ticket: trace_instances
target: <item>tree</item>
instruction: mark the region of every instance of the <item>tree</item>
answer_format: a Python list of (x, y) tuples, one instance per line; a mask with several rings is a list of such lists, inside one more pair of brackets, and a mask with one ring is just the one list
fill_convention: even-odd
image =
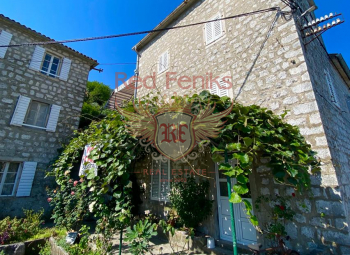
[(97, 120), (101, 117), (103, 108), (106, 103), (110, 97), (111, 89), (106, 85), (100, 82), (94, 81), (87, 81), (87, 88), (84, 99), (79, 127), (80, 128), (84, 128), (88, 126), (93, 120)]

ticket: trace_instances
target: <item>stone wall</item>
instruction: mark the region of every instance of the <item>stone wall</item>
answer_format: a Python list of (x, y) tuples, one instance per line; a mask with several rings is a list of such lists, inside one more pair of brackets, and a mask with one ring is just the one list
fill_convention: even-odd
[[(62, 47), (52, 45), (43, 47), (59, 56), (66, 57), (72, 60), (72, 64), (67, 82), (56, 78), (52, 78), (28, 68), (35, 46), (13, 47), (8, 49), (4, 59), (0, 59), (0, 161), (33, 161), (38, 162), (37, 168), (30, 197), (0, 197), (1, 212), (0, 217), (22, 215), (22, 208), (38, 210), (42, 208), (49, 210), (45, 188), (53, 184), (51, 179), (44, 177), (49, 163), (57, 157), (58, 151), (63, 144), (67, 142), (73, 133), (77, 129), (87, 81), (91, 63), (76, 53), (68, 50), (62, 50)], [(10, 123), (19, 95), (27, 96), (33, 99), (51, 104), (61, 105), (61, 109), (56, 132), (50, 132), (33, 128), (12, 126)], [(1, 19), (0, 28), (12, 34), (12, 44), (42, 41), (42, 37), (26, 29), (21, 28)]]
[[(197, 93), (204, 89), (199, 85), (186, 90), (180, 88), (176, 82), (171, 82), (169, 88), (166, 87), (166, 72), (157, 75), (158, 57), (167, 50), (170, 56), (168, 73), (172, 78), (200, 76), (205, 76), (211, 73), (214, 77), (229, 73), (233, 80), (232, 97), (244, 104), (256, 104), (270, 109), (279, 114), (285, 110), (289, 110), (285, 121), (297, 126), (323, 162), (321, 174), (312, 177), (312, 188), (313, 196), (307, 195), (298, 198), (304, 206), (296, 206), (297, 218), (295, 222), (287, 226), (294, 240), (293, 247), (303, 251), (314, 249), (317, 245), (325, 244), (333, 254), (343, 254), (350, 245), (347, 224), (348, 199), (343, 196), (349, 196), (348, 175), (349, 136), (345, 128), (349, 118), (332, 107), (316, 92), (321, 92), (323, 96), (329, 97), (323, 73), (323, 66), (329, 69), (338, 89), (347, 95), (348, 91), (336, 70), (331, 66), (326, 54), (316, 42), (307, 47), (302, 46), (303, 39), (298, 28), (298, 16), (287, 14), (279, 18), (268, 41), (260, 52), (261, 47), (272, 24), (276, 13), (271, 12), (234, 19), (224, 20), (224, 36), (210, 45), (205, 45), (203, 26), (196, 26), (163, 32), (140, 50), (140, 75), (142, 79), (155, 73), (156, 88), (148, 89), (143, 86), (138, 92), (139, 97), (159, 92), (168, 98), (175, 93), (181, 95)], [(279, 6), (285, 11), (289, 10), (281, 1), (273, 0), (248, 1), (202, 0), (197, 2), (170, 25), (177, 26), (208, 20), (219, 12), (226, 17), (256, 10)], [(269, 169), (262, 166), (255, 171), (256, 185), (252, 190), (255, 196), (277, 192), (290, 194), (293, 190), (287, 190), (273, 183)], [(152, 79), (147, 79), (146, 86), (152, 87)], [(309, 5), (306, 1), (297, 1), (305, 7)], [(334, 161), (338, 162), (343, 166), (335, 167)], [(346, 104), (342, 98), (341, 109)]]

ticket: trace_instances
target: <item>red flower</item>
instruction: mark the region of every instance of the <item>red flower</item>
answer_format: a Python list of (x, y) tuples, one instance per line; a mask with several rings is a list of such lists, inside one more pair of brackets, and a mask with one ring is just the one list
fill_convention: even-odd
[(78, 183), (78, 181), (74, 181), (74, 185), (75, 187)]
[(47, 201), (50, 203), (52, 200), (52, 198), (48, 198)]
[(294, 193), (292, 193), (292, 196), (295, 197), (297, 195)]
[(75, 192), (73, 191), (72, 190), (71, 195), (75, 195)]
[(285, 207), (281, 205), (279, 207), (283, 212), (285, 209)]

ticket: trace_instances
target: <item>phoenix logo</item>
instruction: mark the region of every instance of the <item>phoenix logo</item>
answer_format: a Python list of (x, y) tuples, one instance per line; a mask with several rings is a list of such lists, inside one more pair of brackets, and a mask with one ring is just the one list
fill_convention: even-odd
[(135, 112), (130, 112), (117, 106), (118, 111), (127, 118), (126, 123), (127, 127), (134, 136), (152, 143), (157, 150), (163, 155), (172, 161), (176, 161), (188, 155), (201, 140), (209, 140), (209, 138), (216, 138), (223, 127), (224, 122), (220, 120), (228, 115), (233, 108), (233, 104), (227, 109), (221, 112), (214, 114), (215, 106), (207, 105), (206, 109), (200, 109), (197, 115), (191, 112), (192, 107), (192, 103), (187, 103), (183, 102), (179, 103), (174, 102), (173, 104), (160, 106), (158, 113), (154, 114), (151, 113), (149, 105), (144, 105), (140, 104), (139, 106), (134, 105)]

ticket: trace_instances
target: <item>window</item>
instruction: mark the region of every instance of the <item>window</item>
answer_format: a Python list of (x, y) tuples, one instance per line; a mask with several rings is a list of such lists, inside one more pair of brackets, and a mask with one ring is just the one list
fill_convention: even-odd
[(228, 77), (224, 77), (217, 80), (220, 86), (215, 82), (214, 81), (211, 85), (211, 88), (209, 88), (210, 93), (218, 96), (221, 97), (225, 96), (230, 97), (230, 93), (232, 85), (232, 81), (230, 85), (230, 80)]
[[(9, 33), (3, 30), (0, 30), (0, 45), (9, 45), (11, 41), (12, 37), (12, 34)], [(0, 58), (4, 58), (7, 51), (8, 47), (1, 47), (0, 50)]]
[(65, 57), (60, 57), (46, 51), (46, 49), (37, 45), (34, 50), (32, 58), (29, 67), (31, 69), (42, 73), (51, 77), (56, 77), (62, 80), (67, 81), (72, 61)]
[(350, 112), (350, 96), (348, 96), (346, 101), (347, 103), (349, 114)]
[(161, 160), (153, 160), (152, 165), (152, 171), (150, 172), (151, 176), (151, 199), (153, 200), (164, 201), (169, 201), (170, 184), (171, 180), (170, 161), (169, 159), (165, 159)]
[(46, 127), (47, 122), (50, 108), (50, 104), (43, 103), (36, 101), (32, 100), (29, 106), (26, 117), (24, 123), (30, 125), (40, 127)]
[(43, 61), (41, 69), (41, 73), (49, 75), (50, 77), (54, 77), (58, 76), (59, 65), (60, 63), (60, 58), (48, 53), (46, 53), (46, 54)]
[(216, 20), (219, 19), (222, 17), (220, 14), (218, 14), (211, 19), (209, 20), (215, 20), (217, 21), (206, 23), (205, 26), (205, 34), (206, 44), (208, 45), (213, 42), (220, 38), (222, 35), (223, 37), (223, 22), (220, 20)]
[(13, 196), (17, 182), (19, 173), (20, 165), (20, 163), (18, 163), (0, 162), (0, 196)]
[(161, 73), (168, 69), (169, 63), (169, 56), (168, 52), (163, 53), (159, 58), (158, 71), (158, 73)]
[(339, 102), (334, 85), (332, 79), (328, 70), (324, 70), (325, 76), (327, 83), (330, 94), (330, 98), (332, 103), (333, 103), (337, 106), (339, 107)]
[(17, 102), (10, 124), (16, 126), (26, 126), (33, 127), (45, 130), (51, 132), (55, 132), (57, 125), (61, 106), (51, 104), (53, 105), (33, 100), (31, 98), (20, 95)]

